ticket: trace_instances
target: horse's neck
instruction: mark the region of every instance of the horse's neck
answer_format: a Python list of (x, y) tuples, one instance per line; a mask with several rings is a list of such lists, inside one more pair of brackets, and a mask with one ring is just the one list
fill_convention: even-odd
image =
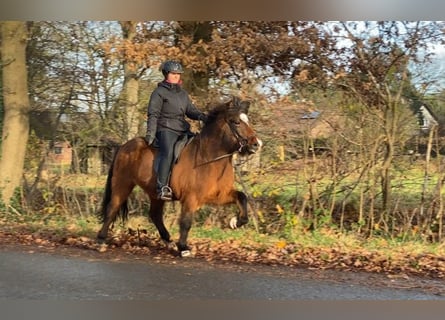
[(209, 131), (213, 128), (206, 128), (209, 130), (199, 133), (192, 142), (194, 145), (197, 161), (202, 163), (211, 161), (219, 159), (227, 158), (227, 160), (231, 160), (231, 155), (233, 155), (234, 151), (224, 146), (223, 138), (224, 134), (221, 130), (212, 132)]

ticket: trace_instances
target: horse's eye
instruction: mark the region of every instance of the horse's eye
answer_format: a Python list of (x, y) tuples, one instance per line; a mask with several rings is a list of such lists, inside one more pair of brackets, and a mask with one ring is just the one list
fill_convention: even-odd
[(230, 121), (232, 122), (231, 123), (237, 126), (239, 126), (241, 122), (238, 120), (234, 119)]

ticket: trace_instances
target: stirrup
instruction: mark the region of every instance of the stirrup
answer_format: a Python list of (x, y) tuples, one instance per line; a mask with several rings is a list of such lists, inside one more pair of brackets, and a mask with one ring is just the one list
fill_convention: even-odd
[(166, 200), (167, 201), (172, 200), (173, 193), (171, 188), (168, 186), (164, 186), (161, 188), (161, 192), (159, 194), (158, 198), (162, 200)]

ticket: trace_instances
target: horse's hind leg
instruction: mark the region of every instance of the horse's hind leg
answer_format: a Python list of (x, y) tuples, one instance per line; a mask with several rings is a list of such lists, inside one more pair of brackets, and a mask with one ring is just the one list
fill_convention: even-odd
[(165, 226), (163, 219), (163, 211), (165, 202), (161, 200), (154, 199), (152, 198), (150, 202), (150, 206), (149, 213), (150, 218), (156, 227), (162, 240), (166, 243), (168, 247), (170, 247), (175, 244), (171, 242), (169, 233)]
[(134, 184), (123, 190), (120, 195), (112, 194), (110, 202), (107, 204), (106, 213), (105, 218), (104, 216), (103, 224), (97, 236), (98, 240), (101, 241), (106, 240), (110, 226), (116, 219), (118, 213), (121, 208), (121, 206), (125, 205), (126, 200), (130, 194), (134, 187)]
[(107, 205), (106, 217), (103, 222), (102, 226), (99, 232), (98, 231), (97, 239), (100, 241), (106, 240), (110, 226), (116, 219), (116, 218), (120, 205), (116, 205), (111, 202)]

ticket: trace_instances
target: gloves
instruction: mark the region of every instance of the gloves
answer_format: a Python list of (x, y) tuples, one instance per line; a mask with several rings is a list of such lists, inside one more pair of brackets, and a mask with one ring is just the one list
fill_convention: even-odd
[(155, 139), (155, 135), (148, 133), (147, 134), (145, 138), (146, 141), (149, 146), (152, 145)]
[(204, 124), (207, 123), (208, 119), (208, 116), (204, 113), (202, 113), (198, 118), (198, 120), (203, 122)]

